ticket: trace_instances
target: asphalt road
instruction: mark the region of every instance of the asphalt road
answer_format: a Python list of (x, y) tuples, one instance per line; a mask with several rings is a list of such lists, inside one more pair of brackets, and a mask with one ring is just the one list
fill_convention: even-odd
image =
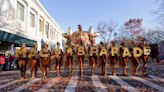
[[(62, 66), (61, 76), (57, 77), (56, 73), (54, 70), (50, 70), (48, 74), (48, 78), (44, 79), (41, 78), (41, 72), (39, 69), (37, 76), (37, 78), (32, 80), (30, 78), (30, 70), (27, 71), (26, 75), (26, 79), (23, 81), (19, 81), (19, 71), (9, 71), (1, 72), (0, 75), (0, 92), (164, 92), (164, 65), (161, 65), (149, 64), (147, 69), (148, 73), (148, 77), (143, 77), (141, 76), (141, 72), (138, 72), (139, 76), (131, 76), (130, 70), (131, 70), (129, 66), (128, 69), (128, 76), (121, 76), (121, 70), (118, 66), (117, 69), (117, 76), (112, 76), (110, 67), (107, 67), (107, 72), (108, 72), (107, 76), (101, 76), (101, 73), (100, 68), (96, 68), (96, 73), (92, 76), (91, 77), (91, 72), (89, 67), (88, 64), (84, 64), (84, 75), (83, 77), (79, 77), (79, 72), (78, 65), (74, 65), (73, 67), (73, 71), (72, 76), (69, 77), (67, 74), (67, 70), (65, 70)], [(141, 68), (139, 68), (139, 71), (141, 71)]]

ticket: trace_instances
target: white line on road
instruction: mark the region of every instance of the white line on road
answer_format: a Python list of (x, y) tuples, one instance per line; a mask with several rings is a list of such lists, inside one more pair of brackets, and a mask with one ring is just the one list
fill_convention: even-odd
[(15, 81), (10, 82), (6, 84), (0, 86), (0, 89), (2, 89), (11, 85), (22, 81), (18, 80), (15, 80)]
[(119, 84), (120, 84), (122, 88), (127, 90), (129, 92), (139, 92), (139, 90), (137, 90), (137, 89), (133, 87), (129, 84), (118, 77), (116, 76), (107, 76), (110, 78), (114, 80)]
[(74, 76), (72, 76), (67, 86), (66, 87), (64, 92), (75, 92), (75, 88), (76, 89), (79, 76), (76, 75), (77, 74), (77, 70)]
[(40, 80), (41, 80), (41, 78), (37, 78), (35, 79), (30, 81), (25, 84), (22, 85), (15, 89), (10, 91), (11, 92), (18, 92), (24, 89), (26, 89), (32, 84)]
[(19, 77), (19, 75), (17, 73), (16, 75), (12, 75), (8, 76), (6, 75), (2, 77), (0, 75), (0, 78), (1, 80), (8, 79), (15, 77)]
[(0, 83), (9, 82), (9, 81), (13, 81), (15, 79), (2, 79), (1, 81), (0, 79)]
[(52, 87), (53, 87), (54, 83), (60, 80), (60, 79), (61, 78), (57, 77), (52, 79), (41, 88), (36, 92), (48, 92), (48, 89)]
[(19, 71), (3, 71), (5, 72), (1, 72), (0, 75), (7, 74), (12, 74), (19, 73)]
[(162, 78), (160, 78), (156, 76), (152, 75), (147, 75), (150, 77), (154, 80), (157, 80), (161, 82), (164, 82), (164, 79)]
[[(50, 80), (50, 81), (37, 91), (38, 92), (48, 92), (48, 88), (54, 87), (53, 86), (56, 82), (60, 80), (61, 82), (61, 78), (59, 77), (57, 77)], [(73, 72), (74, 72), (74, 71), (73, 70)]]
[(153, 69), (154, 70), (164, 70), (163, 68), (159, 68), (163, 66), (159, 65), (154, 65), (156, 66), (152, 65), (150, 65), (146, 67)]
[[(13, 74), (17, 74), (18, 73), (19, 75), (20, 71), (19, 70), (17, 71), (5, 71), (1, 73), (0, 74), (1, 75)], [(56, 71), (49, 70), (51, 71), (47, 71), (50, 73), (54, 73)], [(32, 72), (29, 70), (26, 71), (27, 75), (28, 74)], [(37, 73), (41, 73), (43, 72), (39, 70)]]
[(139, 81), (146, 85), (147, 85), (158, 90), (162, 92), (164, 92), (164, 87), (158, 85), (148, 81), (144, 79), (139, 77), (131, 76), (131, 78)]
[(99, 92), (108, 92), (108, 90), (106, 88), (99, 79), (98, 76), (94, 75), (92, 76), (91, 76), (93, 84), (96, 88), (96, 90), (94, 91)]

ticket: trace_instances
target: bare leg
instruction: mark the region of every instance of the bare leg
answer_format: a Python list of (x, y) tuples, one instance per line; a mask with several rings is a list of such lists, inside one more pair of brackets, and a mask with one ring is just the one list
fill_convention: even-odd
[(43, 65), (41, 65), (42, 74), (42, 78), (45, 78), (45, 66)]
[(20, 80), (24, 80), (23, 73), (23, 61), (21, 60), (19, 61), (20, 73), (21, 75)]
[(112, 68), (112, 75), (115, 76), (116, 76), (115, 66), (116, 62), (116, 59), (114, 59), (111, 66)]
[(80, 58), (80, 62), (79, 66), (80, 70), (80, 75), (82, 78), (83, 74), (83, 60), (81, 56)]
[(23, 79), (25, 79), (26, 69), (26, 61), (24, 59), (22, 62), (22, 75)]
[(147, 63), (143, 63), (143, 70), (142, 75), (145, 76), (147, 75), (146, 68), (147, 70)]
[(36, 61), (34, 60), (32, 60), (31, 65), (31, 75), (32, 79), (35, 78), (35, 74), (36, 70), (35, 71), (36, 67), (35, 69), (36, 65)]
[(126, 76), (127, 75), (126, 70), (126, 66), (123, 66), (123, 74), (122, 72), (123, 76)]
[(106, 63), (104, 66), (104, 76), (106, 76)]
[(94, 74), (95, 70), (96, 62), (94, 58), (92, 56), (91, 60), (92, 64), (92, 74)]
[(69, 72), (69, 77), (72, 71), (71, 69), (72, 67), (72, 60), (70, 56), (69, 61), (68, 72), (69, 70), (68, 74)]
[(114, 65), (110, 66), (112, 67), (112, 75), (115, 76), (116, 75), (115, 70), (115, 69)]
[(125, 76), (128, 74), (126, 72), (127, 60), (126, 58), (123, 58), (122, 65), (122, 70), (123, 68), (122, 75)]
[(60, 76), (59, 73), (59, 65), (57, 65), (57, 76), (59, 77)]
[(132, 69), (132, 75), (136, 76), (137, 74), (137, 72), (139, 64), (140, 58), (136, 58), (132, 59), (131, 63), (132, 61), (132, 67), (133, 71)]

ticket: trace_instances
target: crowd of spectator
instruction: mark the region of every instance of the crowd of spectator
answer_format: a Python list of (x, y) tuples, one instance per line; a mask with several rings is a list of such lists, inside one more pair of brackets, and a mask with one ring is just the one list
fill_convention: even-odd
[(0, 55), (0, 72), (4, 71), (15, 70), (19, 68), (18, 62), (14, 55), (8, 54), (9, 55), (1, 54)]

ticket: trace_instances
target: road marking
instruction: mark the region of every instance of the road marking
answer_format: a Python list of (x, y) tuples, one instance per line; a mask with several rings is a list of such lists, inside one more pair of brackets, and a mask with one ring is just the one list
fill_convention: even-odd
[(41, 88), (36, 92), (48, 92), (48, 89), (52, 87), (53, 87), (54, 83), (60, 80), (60, 79), (61, 78), (57, 77), (52, 79)]
[[(19, 70), (17, 71), (7, 71), (0, 73), (0, 75), (15, 74), (16, 73), (17, 74), (18, 73), (19, 75), (20, 71)], [(31, 75), (31, 71), (29, 70), (27, 70), (26, 73), (29, 74), (30, 73)], [(54, 73), (56, 71), (49, 70), (51, 71), (47, 71), (50, 73)], [(43, 72), (39, 70), (37, 73), (41, 73)]]
[[(50, 80), (50, 81), (37, 91), (38, 92), (48, 92), (48, 89), (52, 87), (53, 87), (54, 83), (55, 83), (60, 80), (61, 82), (61, 78), (59, 77), (57, 77)], [(74, 71), (73, 70), (73, 72), (74, 72)]]
[(162, 78), (160, 78), (156, 76), (152, 75), (147, 75), (150, 77), (154, 80), (157, 80), (161, 82), (164, 82), (164, 79)]
[(107, 76), (110, 78), (114, 80), (119, 84), (120, 84), (120, 86), (124, 89), (125, 89), (129, 92), (140, 92), (140, 91), (133, 87), (129, 84), (118, 77), (116, 76)]
[(158, 90), (162, 92), (164, 92), (164, 87), (158, 85), (148, 81), (144, 79), (139, 77), (131, 76), (131, 78), (139, 81), (146, 85), (147, 85)]
[(41, 80), (41, 78), (37, 78), (35, 79), (30, 81), (25, 84), (22, 85), (15, 89), (10, 91), (11, 92), (18, 92), (24, 89), (26, 89), (32, 84), (40, 80)]
[(96, 88), (96, 90), (94, 91), (99, 92), (108, 92), (108, 90), (106, 88), (99, 79), (98, 76), (94, 75), (92, 76), (91, 76), (93, 84)]
[[(10, 82), (6, 84), (0, 86), (0, 90), (1, 89), (5, 88), (11, 85), (19, 82), (23, 82), (24, 81), (16, 80), (11, 82)], [(23, 80), (26, 81), (28, 79)]]
[(0, 79), (0, 83), (9, 82), (9, 81), (13, 81), (13, 79), (2, 79), (1, 81)]
[(154, 66), (149, 66), (151, 65), (147, 66), (147, 67), (152, 69), (155, 70), (164, 70), (163, 68), (159, 68), (163, 66), (158, 65)]
[(6, 72), (1, 72), (0, 75), (6, 74), (4, 75), (9, 74), (19, 73), (19, 71), (4, 71)]
[(77, 70), (74, 76), (72, 76), (69, 82), (66, 87), (64, 92), (75, 92), (76, 89), (79, 76), (76, 75), (77, 74)]
[[(48, 92), (48, 89), (52, 87), (53, 87), (54, 83), (55, 83), (60, 80), (60, 77), (55, 77), (57, 78), (53, 78), (41, 88), (38, 90), (36, 91), (39, 92)], [(54, 73), (56, 71), (50, 71), (48, 72)]]
[[(11, 76), (6, 75), (2, 77), (0, 77), (1, 80), (5, 79), (9, 79), (15, 77), (17, 77), (18, 79), (19, 75), (17, 74), (15, 75), (9, 75)], [(0, 74), (0, 76), (1, 76), (1, 75)]]

